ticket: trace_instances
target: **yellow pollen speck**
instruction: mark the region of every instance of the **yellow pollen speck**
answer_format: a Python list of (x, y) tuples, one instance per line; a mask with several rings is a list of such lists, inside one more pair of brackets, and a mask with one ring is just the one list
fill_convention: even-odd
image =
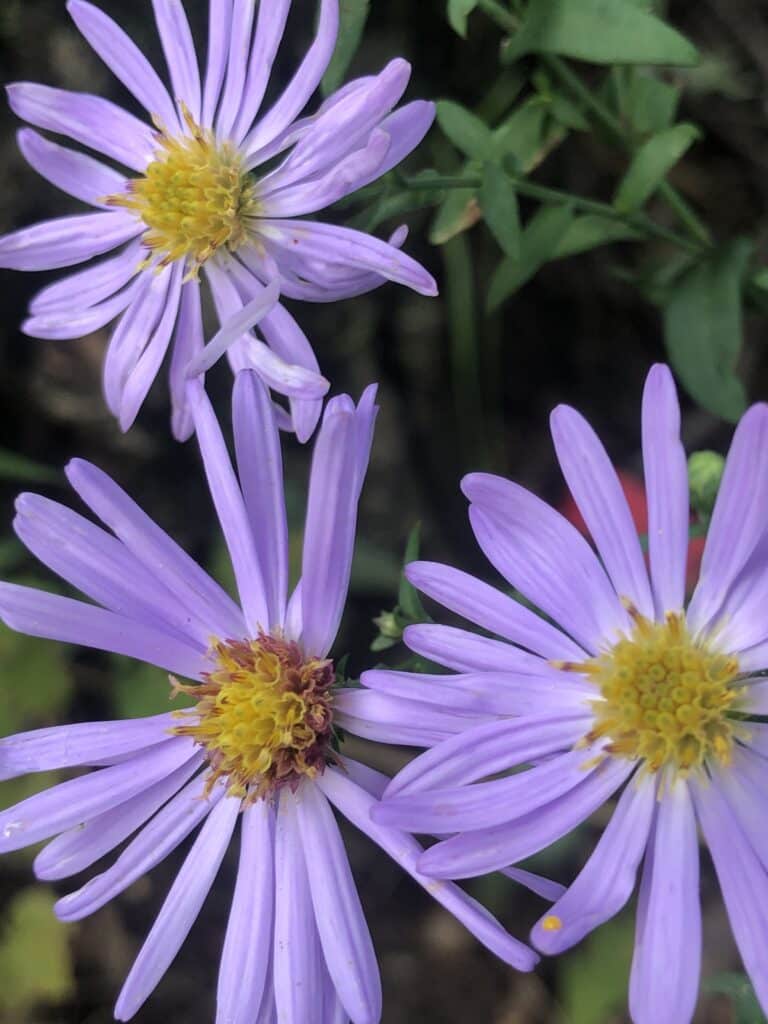
[(541, 925), (544, 931), (553, 932), (560, 931), (564, 925), (562, 921), (557, 915), (547, 915), (542, 921)]
[(199, 685), (182, 686), (174, 681), (174, 689), (199, 699), (196, 708), (177, 714), (186, 721), (173, 730), (175, 734), (190, 737), (205, 748), (210, 766), (208, 789), (220, 778), (227, 778), (229, 794), (254, 799), (270, 794), (283, 785), (296, 786), (303, 776), (316, 777), (334, 757), (332, 746), (332, 687), (335, 677), (331, 661), (305, 658), (297, 645), (272, 636), (262, 635), (251, 641), (214, 641), (210, 650), (216, 666)]
[(606, 753), (642, 761), (646, 770), (655, 773), (664, 767), (683, 774), (699, 768), (710, 758), (724, 765), (730, 762), (734, 739), (739, 735), (740, 723), (733, 716), (744, 689), (735, 684), (739, 670), (738, 659), (690, 637), (683, 614), (668, 614), (663, 623), (652, 622), (636, 612), (631, 633), (595, 658), (572, 668), (590, 677), (603, 698), (592, 703), (596, 722), (586, 738), (588, 744), (606, 738)]
[(239, 151), (230, 143), (216, 141), (212, 133), (199, 128), (184, 107), (183, 113), (191, 134), (171, 138), (164, 129), (157, 135), (159, 149), (156, 159), (149, 164), (143, 177), (131, 180), (126, 193), (106, 197), (108, 204), (132, 210), (146, 225), (144, 241), (152, 252), (161, 256), (160, 266), (182, 259), (189, 261), (189, 275), (194, 276), (201, 265), (222, 247), (235, 251), (247, 237), (247, 218), (255, 216), (258, 211), (254, 183), (243, 167)]

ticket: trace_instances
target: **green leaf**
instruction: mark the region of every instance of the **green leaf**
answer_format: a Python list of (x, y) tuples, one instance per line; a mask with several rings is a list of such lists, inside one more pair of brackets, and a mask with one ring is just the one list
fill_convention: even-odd
[(708, 410), (730, 421), (737, 421), (747, 404), (744, 389), (735, 372), (742, 342), (742, 286), (752, 250), (752, 242), (741, 237), (731, 242), (691, 269), (671, 286), (664, 312), (665, 340), (672, 365), (690, 395)]
[(623, 914), (605, 924), (568, 957), (560, 961), (559, 980), (565, 1019), (571, 1024), (601, 1024), (611, 1019), (614, 1013), (618, 1019), (625, 1004), (634, 939), (634, 927), (631, 915)]
[(451, 26), (462, 38), (466, 38), (467, 30), (467, 20), (470, 13), (478, 6), (479, 0), (448, 0), (447, 7), (447, 14), (448, 20)]
[(698, 63), (698, 52), (683, 36), (647, 11), (628, 0), (531, 0), (522, 25), (510, 42), (506, 56), (516, 59), (528, 53), (553, 53), (599, 64), (651, 64), (689, 66)]
[(340, 0), (339, 9), (340, 21), (336, 46), (330, 63), (321, 82), (322, 95), (327, 96), (341, 85), (348, 68), (359, 46), (370, 9), (370, 0)]
[(33, 483), (41, 483), (60, 482), (60, 476), (55, 470), (26, 458), (4, 448), (0, 448), (0, 480), (21, 481)]
[(726, 995), (730, 998), (734, 1011), (734, 1024), (765, 1024), (766, 1018), (763, 1014), (751, 983), (747, 977), (733, 972), (723, 972), (715, 975), (705, 983), (705, 991)]
[(527, 224), (522, 234), (519, 260), (506, 259), (499, 265), (492, 278), (487, 297), (487, 306), (490, 313), (496, 309), (538, 271), (542, 265), (552, 259), (573, 218), (572, 209), (566, 205), (542, 206)]
[(566, 231), (562, 236), (554, 252), (554, 258), (565, 258), (616, 241), (642, 239), (642, 233), (620, 220), (592, 214), (586, 214), (574, 218)]
[(517, 197), (514, 183), (498, 164), (488, 163), (484, 167), (479, 199), (485, 222), (506, 255), (515, 260), (520, 257), (520, 227)]
[(637, 135), (644, 136), (659, 132), (668, 127), (673, 123), (680, 97), (680, 89), (641, 69), (633, 68), (624, 106), (624, 114)]
[(429, 235), (429, 241), (435, 245), (443, 245), (458, 235), (472, 227), (483, 217), (475, 193), (474, 189), (454, 189), (448, 196), (441, 205), (433, 222)]
[(492, 133), (489, 127), (479, 118), (460, 104), (447, 100), (437, 102), (437, 120), (444, 133), (453, 144), (467, 156), (483, 160), (491, 157), (492, 141)]
[(641, 146), (635, 153), (628, 169), (618, 187), (613, 204), (618, 211), (629, 212), (640, 208), (664, 180), (668, 172), (700, 135), (699, 130), (692, 124), (680, 123), (655, 135)]
[[(425, 621), (427, 617), (417, 591), (402, 572), (398, 595), (398, 605), (402, 612), (410, 619), (416, 622)], [(419, 558), (421, 535), (421, 523), (417, 523), (410, 532), (407, 542), (404, 557), (404, 567)]]
[[(54, 915), (55, 894), (47, 886), (24, 889), (14, 898), (8, 910), (0, 947), (0, 1006), (5, 1020), (31, 1020), (30, 1012), (39, 1005), (60, 1003), (72, 996), (75, 987), (72, 959), (68, 944), (67, 931)], [(33, 1019), (41, 1019), (36, 1013)]]
[(548, 115), (549, 104), (542, 101), (540, 97), (536, 96), (529, 99), (519, 106), (510, 117), (493, 131), (492, 148), (492, 159), (514, 158), (516, 173), (527, 174), (534, 170), (565, 135), (560, 127), (552, 123)]

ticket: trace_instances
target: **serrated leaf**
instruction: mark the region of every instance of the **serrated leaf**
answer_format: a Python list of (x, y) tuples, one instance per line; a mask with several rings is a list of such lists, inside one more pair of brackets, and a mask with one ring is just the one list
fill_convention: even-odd
[(552, 53), (599, 64), (646, 64), (688, 66), (697, 64), (698, 54), (693, 45), (679, 33), (649, 12), (628, 0), (531, 0), (521, 27), (509, 44), (506, 56), (515, 59), (529, 53)]
[(55, 897), (53, 891), (46, 886), (24, 889), (13, 900), (9, 907), (0, 945), (0, 1008), (8, 1015), (7, 1019), (33, 1019), (26, 1015), (39, 1005), (61, 1003), (74, 993), (73, 965), (65, 927), (54, 917), (53, 908)]
[(484, 168), (479, 200), (485, 222), (506, 255), (513, 259), (520, 259), (520, 227), (517, 197), (514, 183), (499, 165), (489, 162)]
[(330, 63), (322, 80), (321, 86), (322, 94), (326, 97), (341, 85), (350, 64), (359, 46), (370, 10), (370, 0), (339, 0), (339, 30), (335, 49)]
[(646, 142), (635, 152), (628, 169), (619, 185), (614, 198), (614, 207), (621, 212), (628, 212), (639, 209), (655, 191), (665, 178), (668, 172), (700, 135), (698, 128), (692, 124), (680, 123), (655, 135)]
[(467, 22), (469, 14), (478, 6), (479, 0), (448, 0), (447, 5), (447, 14), (448, 20), (451, 26), (462, 38), (466, 38), (467, 30)]
[(559, 242), (554, 253), (554, 258), (563, 258), (587, 251), (606, 244), (617, 241), (642, 239), (642, 233), (620, 220), (591, 214), (575, 217)]
[(665, 339), (671, 363), (683, 384), (693, 398), (708, 410), (729, 421), (736, 421), (745, 409), (746, 399), (744, 388), (735, 371), (742, 344), (742, 286), (752, 250), (752, 241), (742, 238), (731, 242), (692, 268), (671, 286), (664, 312)]
[(490, 128), (478, 117), (460, 104), (447, 100), (437, 102), (437, 121), (445, 135), (464, 154), (469, 157), (484, 160), (490, 157), (493, 137)]
[(553, 258), (559, 244), (570, 226), (573, 216), (571, 208), (565, 205), (542, 206), (527, 224), (522, 234), (519, 260), (506, 259), (499, 265), (492, 278), (487, 297), (488, 312), (494, 311), (537, 272), (541, 266)]

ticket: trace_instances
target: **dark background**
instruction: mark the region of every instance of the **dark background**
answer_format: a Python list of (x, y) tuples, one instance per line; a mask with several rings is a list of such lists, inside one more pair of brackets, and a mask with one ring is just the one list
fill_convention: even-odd
[[(329, 306), (289, 305), (313, 342), (334, 391), (358, 394), (370, 380), (379, 380), (382, 410), (360, 517), (360, 541), (348, 612), (336, 653), (351, 652), (350, 674), (372, 665), (373, 616), (394, 605), (404, 542), (415, 521), (423, 522), (423, 553), (489, 577), (469, 530), (458, 482), (465, 471), (484, 467), (516, 478), (556, 504), (564, 498), (547, 431), (548, 411), (565, 400), (588, 414), (622, 469), (639, 472), (639, 401), (648, 366), (664, 357), (659, 314), (615, 270), (663, 260), (667, 250), (623, 244), (548, 265), (492, 318), (460, 293), (429, 300), (389, 284), (369, 296)], [(592, 1024), (626, 1020), (624, 996), (632, 938), (631, 911), (563, 959), (545, 962), (534, 976), (519, 975), (495, 961), (362, 836), (346, 828), (351, 859), (379, 955), (385, 990), (384, 1024), (535, 1024), (541, 1022)], [(4, 274), (0, 296), (0, 446), (55, 470), (43, 492), (69, 502), (59, 469), (73, 455), (90, 458), (110, 473), (204, 564), (218, 566), (222, 554), (194, 443), (180, 446), (171, 440), (166, 382), (160, 378), (131, 433), (123, 437), (102, 403), (100, 381), (105, 331), (74, 343), (29, 340), (17, 331), (30, 296), (55, 275)], [(686, 82), (682, 115), (701, 124), (706, 134), (672, 178), (719, 238), (764, 232), (768, 173), (768, 7), (763, 0), (704, 0), (671, 4), (668, 15), (704, 52), (706, 68)], [(113, 904), (77, 927), (56, 925), (48, 914), (49, 889), (32, 886), (31, 858), (24, 853), (5, 858), (0, 873), (0, 1022), (108, 1022), (120, 984), (179, 865), (181, 850)], [(166, 679), (118, 660), (20, 639), (0, 633), (0, 725), (6, 730), (115, 714), (149, 714), (166, 703)], [(443, 0), (373, 0), (371, 19), (351, 72), (369, 73), (397, 54), (415, 64), (408, 97), (451, 98), (472, 107), (481, 102), (494, 78), (499, 31), (477, 14), (465, 43), (445, 24)], [(134, 110), (131, 100), (79, 37), (59, 0), (4, 0), (0, 9), (0, 66), (7, 81), (23, 79), (106, 95)], [(237, 858), (233, 848), (191, 937), (157, 992), (136, 1018), (142, 1024), (212, 1021), (215, 978)], [(25, 166), (14, 144), (15, 118), (0, 109), (0, 231), (79, 209)], [(601, 141), (579, 133), (554, 152), (536, 174), (537, 181), (608, 200), (626, 159)], [(709, 863), (703, 873), (706, 975), (739, 965)], [(544, 906), (513, 884), (490, 878), (473, 887), (521, 938)], [(6, 576), (52, 582), (8, 542), (18, 473), (3, 469), (0, 481), (0, 564)], [(103, 6), (129, 31), (159, 68), (163, 66), (147, 0), (105, 0)], [(541, 869), (564, 881), (573, 878), (597, 835), (598, 821), (541, 859)], [(764, 326), (748, 316), (742, 371), (752, 401), (766, 395)], [(685, 401), (685, 435), (689, 448), (726, 447), (731, 429)], [(297, 0), (276, 73), (283, 82), (307, 43), (314, 4)], [(445, 285), (444, 251), (426, 242), (430, 212), (409, 215), (409, 249)], [(285, 447), (295, 540), (299, 541), (308, 452), (288, 441)], [(474, 286), (482, 297), (499, 252), (481, 224), (469, 235)], [(697, 1022), (711, 1024), (733, 1019), (723, 997), (704, 994)], [(353, 740), (352, 751), (393, 772), (405, 757), (399, 750), (365, 751)], [(435, 129), (409, 166), (434, 166), (445, 154)], [(227, 417), (230, 377), (222, 366), (209, 377), (221, 417)], [(459, 314), (473, 326), (477, 344), (459, 349), (449, 319)], [(206, 3), (187, 3), (197, 29), (205, 23)], [(8, 804), (27, 792), (15, 784), (0, 795)], [(479, 393), (466, 386), (476, 371)]]

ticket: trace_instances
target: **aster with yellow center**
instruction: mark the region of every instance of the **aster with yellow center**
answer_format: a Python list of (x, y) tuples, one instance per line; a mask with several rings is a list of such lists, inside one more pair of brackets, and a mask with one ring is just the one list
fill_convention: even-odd
[[(697, 1001), (701, 955), (699, 832), (709, 847), (739, 950), (764, 1010), (768, 1010), (768, 819), (764, 797), (768, 790), (768, 541), (768, 406), (752, 406), (736, 429), (709, 526), (698, 584), (686, 602), (686, 575), (690, 518), (686, 458), (680, 439), (680, 412), (673, 379), (666, 366), (653, 367), (643, 395), (642, 450), (648, 508), (647, 562), (617, 473), (593, 429), (574, 409), (560, 406), (551, 417), (552, 434), (561, 469), (586, 526), (585, 534), (524, 488), (489, 474), (472, 474), (462, 481), (474, 534), (491, 564), (529, 606), (450, 566), (417, 561), (406, 568), (407, 579), (423, 593), (486, 631), (484, 635), (433, 623), (408, 627), (404, 638), (413, 652), (457, 674), (414, 676), (380, 669), (362, 674), (366, 691), (352, 699), (357, 716), (397, 697), (405, 729), (408, 696), (421, 726), (433, 730), (433, 748), (416, 758), (390, 783), (373, 817), (384, 826), (445, 836), (420, 858), (420, 870), (437, 878), (458, 878), (505, 870), (581, 827), (600, 834), (594, 851), (578, 875), (531, 931), (533, 944), (547, 954), (568, 949), (627, 904), (642, 873), (629, 1002), (633, 1024), (690, 1024)], [(342, 727), (351, 699), (344, 696), (335, 710)], [(447, 718), (452, 710), (465, 718), (461, 726)]]

